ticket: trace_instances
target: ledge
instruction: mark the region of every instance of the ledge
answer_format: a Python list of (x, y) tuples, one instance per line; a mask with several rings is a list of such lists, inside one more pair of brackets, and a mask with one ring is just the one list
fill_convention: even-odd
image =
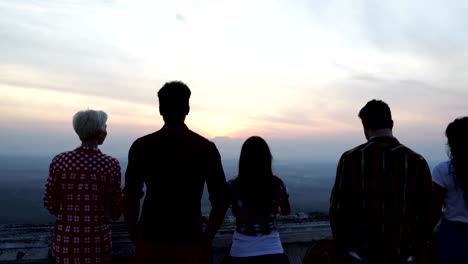
[[(51, 263), (50, 249), (53, 225), (0, 225), (0, 263)], [(278, 227), (286, 253), (292, 263), (300, 263), (307, 250), (319, 240), (327, 240), (331, 239), (331, 232), (328, 221), (318, 221), (294, 217), (283, 217), (278, 219)], [(113, 237), (113, 241), (114, 263), (129, 263), (134, 253), (134, 247), (129, 238), (123, 223), (114, 223), (112, 227)], [(214, 263), (220, 263), (222, 258), (228, 253), (234, 229), (234, 222), (228, 218), (220, 229), (213, 242), (213, 253)]]

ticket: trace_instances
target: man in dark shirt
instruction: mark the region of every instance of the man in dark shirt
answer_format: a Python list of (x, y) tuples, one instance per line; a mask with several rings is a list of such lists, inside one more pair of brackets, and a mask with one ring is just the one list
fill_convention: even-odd
[(388, 264), (408, 263), (421, 257), (432, 232), (431, 219), (431, 175), (427, 164), (423, 157), (401, 144), (392, 134), (393, 122), (390, 109), (385, 102), (378, 100), (370, 100), (359, 112), (367, 142), (344, 153), (339, 162), (337, 170), (335, 183), (331, 194), (330, 223), (339, 254), (345, 259), (349, 259), (353, 263)]
[[(227, 193), (226, 182), (219, 153), (214, 143), (191, 131), (183, 122), (190, 109), (189, 100), (191, 94), (190, 90), (184, 83), (176, 81), (167, 83), (158, 92), (160, 113), (163, 117), (165, 124), (160, 130), (136, 140), (130, 148), (128, 160), (128, 165), (125, 175), (124, 204), (124, 214), (128, 227), (130, 237), (136, 244), (136, 257), (137, 263), (204, 263), (209, 263), (208, 254), (213, 238), (222, 223), (227, 207)], [(205, 182), (206, 182), (212, 207), (206, 230), (202, 232), (201, 209), (201, 200)], [(146, 194), (140, 218), (138, 222), (140, 200), (143, 196), (143, 188), (146, 184)]]

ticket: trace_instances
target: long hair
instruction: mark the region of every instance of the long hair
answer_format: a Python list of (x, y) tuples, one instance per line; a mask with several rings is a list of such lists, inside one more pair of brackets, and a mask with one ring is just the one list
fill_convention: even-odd
[(272, 156), (269, 148), (265, 140), (257, 136), (252, 136), (245, 141), (242, 147), (239, 162), (239, 172), (237, 180), (242, 198), (245, 207), (250, 209), (253, 214), (258, 215), (269, 215), (272, 209), (273, 189)]
[(458, 183), (464, 192), (464, 198), (466, 203), (468, 204), (468, 117), (463, 117), (456, 119), (448, 125), (445, 133), (448, 140), (447, 144), (449, 148), (449, 156), (451, 161), (452, 167), (452, 173), (454, 173)]

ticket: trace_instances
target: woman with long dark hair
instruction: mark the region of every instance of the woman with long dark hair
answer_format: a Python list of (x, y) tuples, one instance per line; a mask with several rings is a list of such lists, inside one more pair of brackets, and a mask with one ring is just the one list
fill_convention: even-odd
[(279, 213), (286, 215), (290, 213), (290, 208), (286, 186), (281, 179), (273, 174), (272, 169), (272, 156), (269, 148), (265, 140), (257, 136), (253, 136), (246, 140), (242, 147), (240, 156), (238, 177), (228, 182), (229, 199), (233, 214), (236, 218), (236, 229), (233, 236), (233, 241), (230, 253), (232, 263), (270, 263), (268, 264), (283, 263), (285, 262), (284, 252), (276, 226), (276, 217)]
[(437, 217), (441, 214), (441, 223), (437, 235), (440, 244), (442, 262), (454, 264), (459, 263), (467, 263), (468, 259), (468, 117), (465, 117), (456, 119), (449, 124), (446, 130), (447, 143), (449, 152), (449, 160), (438, 164), (433, 170), (433, 184), (435, 196), (435, 202)]

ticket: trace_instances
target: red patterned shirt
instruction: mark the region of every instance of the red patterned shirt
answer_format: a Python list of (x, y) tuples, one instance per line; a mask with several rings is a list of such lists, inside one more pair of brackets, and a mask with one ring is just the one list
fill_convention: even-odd
[(53, 248), (57, 263), (70, 264), (108, 263), (112, 255), (112, 249), (110, 221), (118, 219), (121, 214), (121, 170), (118, 160), (101, 152), (98, 148), (78, 147), (77, 149), (59, 154), (51, 161), (44, 199), (44, 205), (52, 214), (56, 216), (56, 220), (53, 237)]

